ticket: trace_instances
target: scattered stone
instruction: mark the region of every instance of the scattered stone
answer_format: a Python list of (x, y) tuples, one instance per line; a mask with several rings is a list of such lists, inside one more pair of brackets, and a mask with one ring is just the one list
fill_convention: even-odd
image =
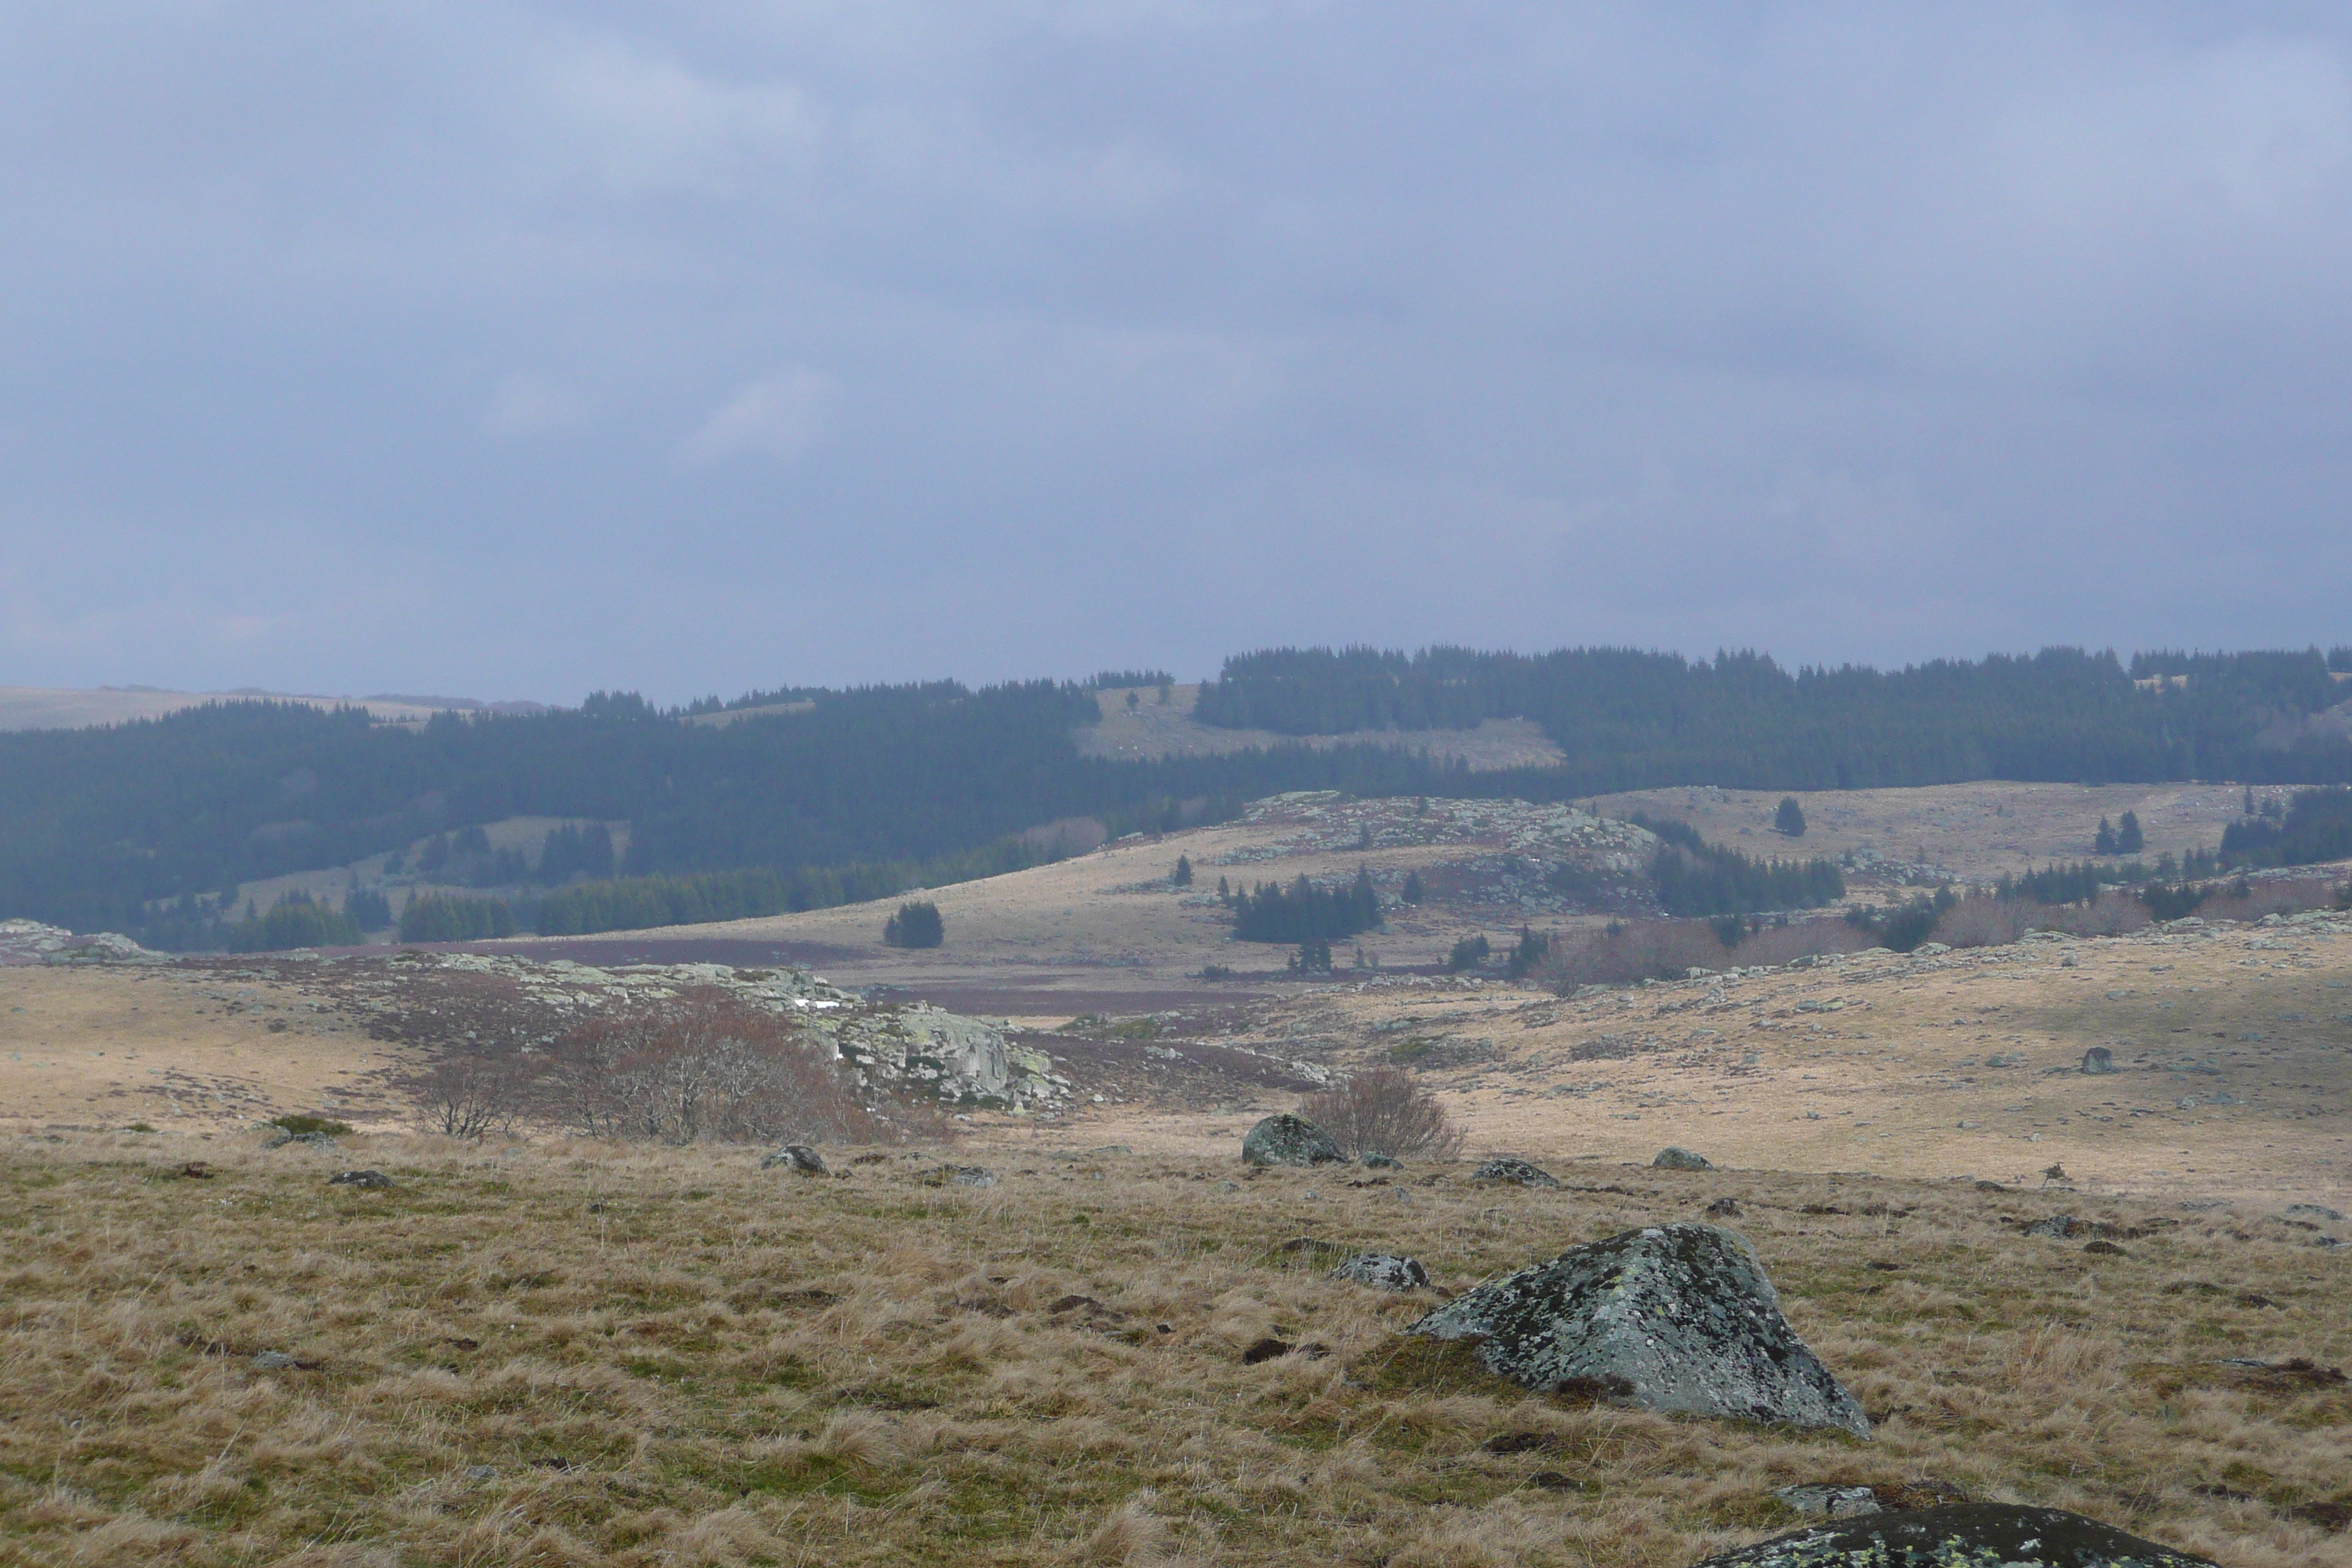
[(1748, 1245), (1731, 1232), (1703, 1224), (1679, 1223), (1644, 1227), (1571, 1249), (1553, 1260), (1468, 1292), (1413, 1323), (1408, 1331), (1444, 1339), (1476, 1338), (1478, 1357), (1491, 1371), (1533, 1389), (1551, 1393), (1577, 1384), (1622, 1384), (1622, 1398), (1643, 1409), (1812, 1427), (1837, 1427), (1866, 1438), (1871, 1426), (1862, 1407), (1786, 1323), (1772, 1286)]
[(2075, 1234), (2080, 1223), (2069, 1215), (2061, 1214), (2032, 1222), (2026, 1226), (2024, 1234), (2031, 1237), (2056, 1237), (2060, 1238), (2070, 1237)]
[(1286, 1112), (1260, 1120), (1246, 1134), (1243, 1149), (1244, 1163), (1256, 1166), (1314, 1166), (1349, 1162), (1329, 1134), (1308, 1120)]
[(1705, 1212), (1710, 1215), (1735, 1217), (1741, 1213), (1738, 1201), (1729, 1195), (1717, 1199), (1709, 1205)]
[(1529, 1484), (1542, 1489), (1567, 1492), (1580, 1492), (1583, 1490), (1582, 1486), (1573, 1479), (1564, 1473), (1556, 1471), (1540, 1471), (1529, 1477)]
[(2115, 1069), (2112, 1051), (2106, 1047), (2094, 1046), (2084, 1051), (2081, 1059), (2081, 1071), (2087, 1075), (2100, 1075), (2113, 1073)]
[(1706, 1559), (1696, 1568), (1849, 1568), (1857, 1563), (1885, 1564), (1891, 1568), (1975, 1568), (1983, 1563), (2005, 1568), (2214, 1568), (2210, 1561), (2137, 1538), (2088, 1518), (2057, 1510), (1986, 1503), (1960, 1503), (1922, 1510), (1865, 1513), (1849, 1521), (1821, 1524)]
[(1423, 1267), (1412, 1258), (1380, 1253), (1360, 1253), (1346, 1258), (1330, 1271), (1331, 1279), (1350, 1281), (1374, 1289), (1399, 1292), (1430, 1287), (1431, 1281)]
[(1366, 1168), (1381, 1169), (1402, 1169), (1402, 1162), (1386, 1153), (1375, 1152), (1364, 1154), (1361, 1163)]
[(265, 1150), (274, 1150), (291, 1144), (299, 1145), (319, 1151), (331, 1151), (339, 1147), (335, 1135), (322, 1131), (295, 1132), (280, 1129), (272, 1136), (266, 1140), (263, 1146)]
[(2094, 1255), (2124, 1257), (2128, 1256), (2125, 1248), (2113, 1242), (2101, 1239), (2095, 1239), (2085, 1244), (2084, 1253)]
[(796, 1143), (784, 1145), (761, 1159), (760, 1168), (763, 1170), (783, 1167), (801, 1173), (822, 1176), (828, 1173), (828, 1167), (815, 1150), (809, 1146)]
[(2324, 1205), (2304, 1203), (2287, 1205), (2284, 1213), (2288, 1216), (2333, 1222), (2343, 1222), (2347, 1217), (2343, 1213)]
[(468, 1467), (464, 1472), (466, 1479), (478, 1482), (486, 1482), (496, 1479), (499, 1472), (495, 1467), (484, 1464)]
[(1844, 1518), (1882, 1512), (1872, 1487), (1857, 1485), (1802, 1484), (1774, 1489), (1772, 1496), (1797, 1512), (1828, 1518)]
[(996, 1185), (999, 1179), (996, 1173), (983, 1167), (943, 1163), (922, 1176), (922, 1184), (930, 1186), (954, 1185), (975, 1188), (985, 1188)]
[(1258, 1340), (1244, 1351), (1242, 1358), (1244, 1365), (1255, 1365), (1289, 1354), (1295, 1346), (1279, 1339), (1270, 1336)]
[(1710, 1162), (1702, 1155), (1679, 1147), (1669, 1147), (1661, 1151), (1652, 1161), (1653, 1168), (1685, 1171), (1701, 1171), (1713, 1169)]
[(1212, 1190), (1219, 1194), (1227, 1194), (1237, 1193), (1240, 1189), (1239, 1184), (1229, 1179), (1223, 1179), (1219, 1181)]
[(267, 1351), (257, 1353), (250, 1359), (257, 1369), (266, 1371), (301, 1370), (317, 1370), (321, 1363), (315, 1361), (306, 1361), (284, 1352)]
[(1470, 1180), (1475, 1184), (1517, 1184), (1524, 1187), (1557, 1189), (1562, 1185), (1557, 1178), (1527, 1160), (1511, 1156), (1499, 1156), (1486, 1161), (1475, 1170)]
[(395, 1184), (383, 1173), (372, 1169), (341, 1171), (331, 1177), (329, 1184), (343, 1185), (371, 1190), (391, 1189)]

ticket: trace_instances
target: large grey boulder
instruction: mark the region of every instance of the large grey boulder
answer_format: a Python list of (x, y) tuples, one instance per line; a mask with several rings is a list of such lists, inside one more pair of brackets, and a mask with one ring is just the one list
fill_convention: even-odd
[(1312, 1122), (1294, 1114), (1282, 1113), (1262, 1119), (1246, 1133), (1242, 1152), (1244, 1163), (1260, 1166), (1308, 1166), (1347, 1163), (1347, 1157), (1328, 1133)]
[(795, 1143), (784, 1145), (762, 1158), (759, 1165), (761, 1170), (782, 1167), (803, 1174), (824, 1175), (827, 1173), (827, 1166), (816, 1151), (810, 1146)]
[(1412, 1324), (1408, 1331), (1446, 1340), (1475, 1338), (1479, 1358), (1491, 1371), (1535, 1390), (1598, 1393), (1650, 1410), (1811, 1427), (1835, 1427), (1866, 1438), (1870, 1426), (1864, 1410), (1787, 1324), (1771, 1285), (1746, 1242), (1729, 1231), (1699, 1223), (1675, 1223), (1634, 1230), (1571, 1249), (1553, 1260), (1467, 1292)]
[(1914, 1510), (1882, 1512), (1823, 1523), (1706, 1559), (1695, 1568), (2211, 1568), (2211, 1561), (2137, 1538), (2084, 1516), (2056, 1510), (1990, 1503), (1964, 1503)]
[(1423, 1265), (1410, 1257), (1380, 1253), (1360, 1253), (1346, 1258), (1330, 1271), (1329, 1279), (1357, 1283), (1367, 1287), (1398, 1292), (1430, 1287), (1431, 1281)]
[(1530, 1162), (1515, 1156), (1497, 1156), (1486, 1161), (1474, 1171), (1471, 1179), (1474, 1184), (1505, 1184), (1534, 1188), (1558, 1189), (1562, 1185), (1556, 1177)]
[(1670, 1146), (1661, 1151), (1653, 1161), (1653, 1168), (1688, 1171), (1703, 1171), (1714, 1169), (1706, 1157), (1689, 1150)]

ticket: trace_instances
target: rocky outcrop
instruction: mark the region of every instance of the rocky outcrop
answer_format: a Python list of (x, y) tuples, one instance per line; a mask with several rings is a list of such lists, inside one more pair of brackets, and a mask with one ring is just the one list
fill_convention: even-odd
[(1512, 1156), (1498, 1156), (1486, 1161), (1474, 1171), (1471, 1180), (1475, 1184), (1514, 1184), (1532, 1188), (1558, 1189), (1562, 1185), (1556, 1177), (1527, 1160)]
[(786, 1144), (761, 1159), (760, 1168), (763, 1170), (782, 1167), (800, 1173), (821, 1176), (827, 1173), (827, 1166), (815, 1150), (804, 1144)]
[(1907, 1511), (1878, 1512), (1822, 1524), (1705, 1560), (1695, 1568), (2211, 1568), (2210, 1561), (2142, 1540), (2081, 1515), (2056, 1510), (1988, 1503), (1966, 1503)]
[(395, 1184), (382, 1172), (372, 1169), (360, 1169), (341, 1172), (331, 1177), (328, 1184), (343, 1185), (370, 1190), (390, 1189)]
[(1555, 1259), (1470, 1291), (1413, 1323), (1408, 1331), (1445, 1340), (1475, 1339), (1479, 1358), (1492, 1372), (1545, 1392), (1597, 1391), (1643, 1409), (1870, 1434), (1862, 1407), (1786, 1323), (1771, 1284), (1746, 1242), (1729, 1231), (1699, 1223), (1648, 1226), (1571, 1249)]
[(127, 936), (112, 932), (77, 934), (68, 930), (29, 920), (12, 919), (0, 921), (0, 965), (163, 963), (171, 962), (169, 955), (152, 952)]
[(1242, 1156), (1245, 1163), (1259, 1166), (1307, 1166), (1347, 1163), (1347, 1157), (1328, 1133), (1311, 1121), (1293, 1114), (1284, 1113), (1266, 1117), (1253, 1126), (1244, 1138)]
[(1381, 1253), (1360, 1253), (1346, 1258), (1331, 1270), (1328, 1278), (1381, 1289), (1399, 1292), (1430, 1287), (1431, 1280), (1421, 1263), (1408, 1257)]
[(1710, 1162), (1701, 1154), (1678, 1147), (1669, 1147), (1657, 1153), (1652, 1163), (1654, 1168), (1685, 1171), (1704, 1171), (1713, 1169)]

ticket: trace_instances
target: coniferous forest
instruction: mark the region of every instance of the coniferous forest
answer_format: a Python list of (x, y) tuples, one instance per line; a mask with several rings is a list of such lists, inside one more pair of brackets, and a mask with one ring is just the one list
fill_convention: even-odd
[[(597, 693), (579, 708), (530, 715), (442, 714), (423, 726), (378, 723), (362, 711), (254, 701), (218, 704), (123, 726), (0, 734), (0, 913), (150, 937), (162, 945), (221, 945), (238, 921), (240, 884), (418, 845), (449, 858), (436, 879), (482, 889), (541, 881), (540, 928), (577, 931), (814, 907), (1031, 865), (1050, 854), (1024, 832), (1063, 817), (1098, 817), (1113, 834), (1223, 820), (1249, 800), (1284, 790), (1569, 800), (1615, 790), (1696, 783), (1765, 790), (1910, 785), (1986, 778), (2116, 782), (2199, 778), (2315, 785), (2352, 784), (2352, 743), (2303, 720), (2352, 694), (2329, 670), (2346, 652), (2103, 655), (2071, 649), (1879, 670), (1784, 668), (1753, 653), (1702, 660), (1624, 649), (1575, 649), (1532, 656), (1440, 648), (1416, 653), (1289, 648), (1234, 658), (1202, 692), (1196, 718), (1290, 734), (1459, 727), (1502, 716), (1536, 721), (1566, 755), (1560, 766), (1477, 773), (1381, 746), (1274, 746), (1223, 755), (1119, 763), (1081, 756), (1072, 734), (1098, 719), (1097, 683), (1024, 682), (971, 689), (951, 681), (835, 691), (790, 687), (665, 712), (632, 694)], [(1822, 896), (1799, 862), (1726, 862), (1696, 854), (1677, 863), (1677, 902), (1798, 905)], [(2342, 817), (2325, 803), (2239, 829), (2233, 864), (2303, 855), (2336, 841)], [(536, 868), (480, 834), (481, 826), (526, 814), (587, 823), (549, 836)], [(374, 910), (283, 916), (325, 928)], [(627, 825), (623, 853), (598, 824)]]

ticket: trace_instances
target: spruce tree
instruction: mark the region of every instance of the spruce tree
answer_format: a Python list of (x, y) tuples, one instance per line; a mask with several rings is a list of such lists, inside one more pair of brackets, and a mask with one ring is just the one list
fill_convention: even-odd
[(2117, 854), (2133, 855), (2141, 852), (2145, 842), (2143, 831), (2134, 810), (2126, 810), (2121, 816), (2116, 841)]
[(1793, 838), (1804, 837), (1808, 825), (1800, 805), (1793, 796), (1784, 796), (1779, 804), (1774, 821), (1774, 831)]
[(1418, 906), (1425, 896), (1425, 888), (1419, 874), (1416, 870), (1409, 872), (1402, 888), (1402, 898), (1405, 903)]
[(2114, 829), (2107, 818), (2102, 816), (2095, 837), (2094, 855), (2110, 858), (2117, 853), (2117, 839)]
[(1193, 873), (1187, 855), (1181, 854), (1171, 878), (1171, 885), (1175, 888), (1189, 888), (1193, 882)]

